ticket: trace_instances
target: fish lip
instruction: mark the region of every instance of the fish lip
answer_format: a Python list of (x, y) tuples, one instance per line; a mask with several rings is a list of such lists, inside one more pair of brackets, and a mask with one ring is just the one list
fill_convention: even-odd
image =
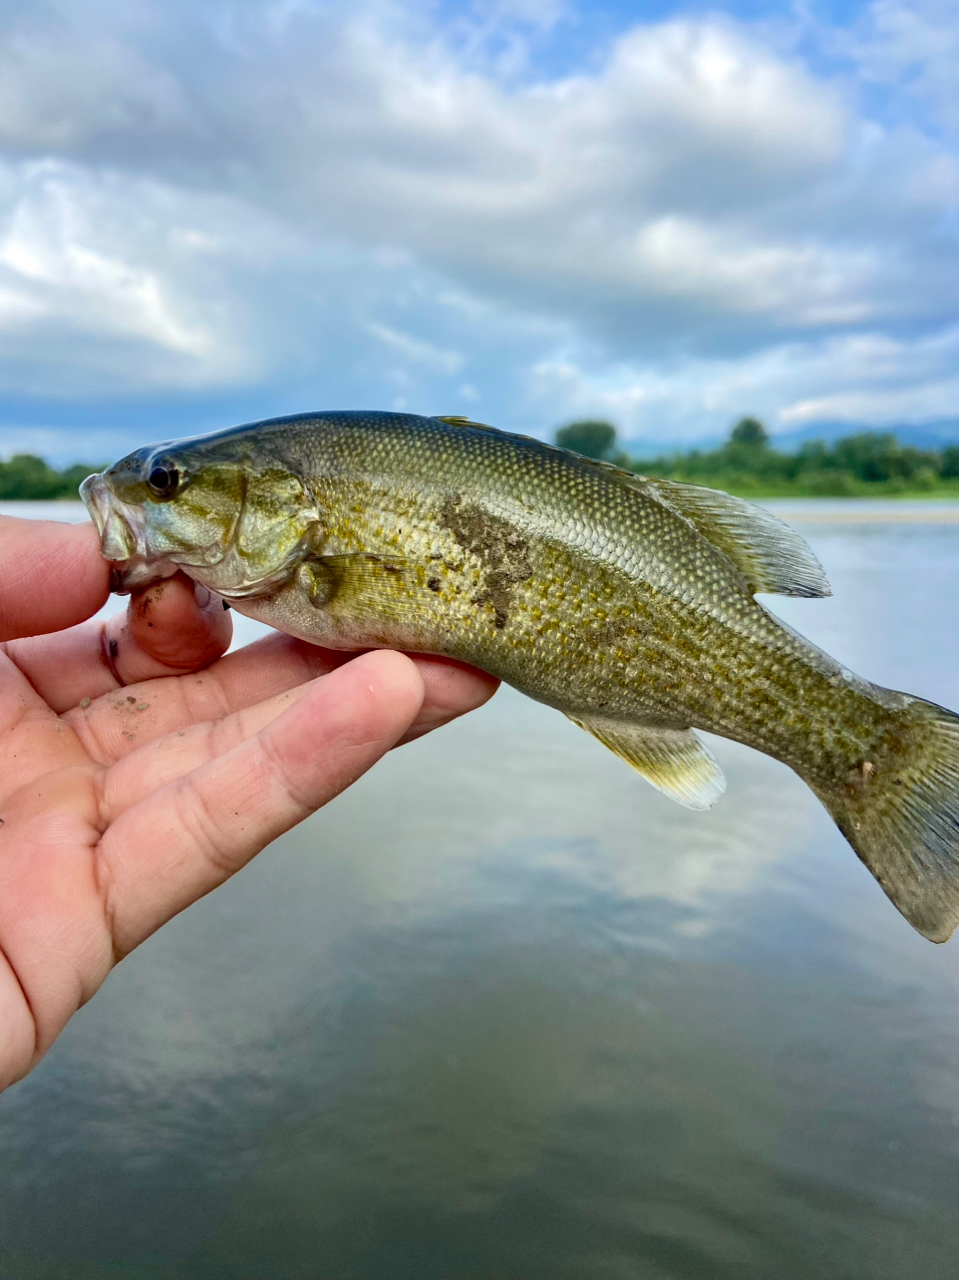
[(143, 512), (125, 503), (119, 498), (101, 473), (87, 477), (80, 487), (80, 495), (100, 534), (102, 555), (112, 563), (119, 564), (147, 554), (145, 520)]
[(80, 495), (100, 535), (101, 554), (111, 565), (111, 591), (117, 594), (127, 594), (134, 588), (171, 576), (177, 572), (177, 567), (164, 560), (151, 559), (146, 538), (146, 520), (143, 511), (120, 500), (101, 474), (88, 476), (80, 485)]
[(87, 476), (79, 486), (79, 493), (88, 513), (96, 526), (98, 533), (102, 538), (107, 520), (107, 513), (109, 509), (109, 499), (105, 503), (101, 492), (104, 488), (102, 475), (98, 473)]

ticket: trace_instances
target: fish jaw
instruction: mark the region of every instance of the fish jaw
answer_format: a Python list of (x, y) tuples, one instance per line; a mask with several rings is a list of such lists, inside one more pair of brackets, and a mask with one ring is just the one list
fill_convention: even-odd
[(88, 476), (80, 485), (80, 495), (100, 535), (101, 555), (111, 564), (111, 587), (115, 594), (128, 594), (131, 590), (173, 576), (179, 567), (166, 559), (151, 556), (147, 544), (147, 522), (142, 506), (124, 503), (116, 494), (102, 473)]

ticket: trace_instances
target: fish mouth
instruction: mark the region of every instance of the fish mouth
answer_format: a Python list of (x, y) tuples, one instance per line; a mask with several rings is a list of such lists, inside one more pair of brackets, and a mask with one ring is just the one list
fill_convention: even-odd
[(101, 473), (86, 477), (80, 487), (80, 495), (100, 535), (101, 555), (111, 564), (111, 590), (117, 594), (128, 594), (132, 589), (173, 575), (178, 568), (167, 561), (151, 557), (147, 541), (146, 517), (142, 507), (128, 504), (119, 499)]

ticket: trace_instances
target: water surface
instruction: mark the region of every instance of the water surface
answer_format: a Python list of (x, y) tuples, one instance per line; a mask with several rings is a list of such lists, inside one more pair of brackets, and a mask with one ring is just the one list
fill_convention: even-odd
[[(959, 1246), (959, 943), (934, 948), (897, 915), (805, 787), (783, 767), (742, 747), (711, 739), (730, 784), (718, 807), (705, 816), (678, 809), (562, 717), (505, 689), (484, 711), (394, 754), (360, 783), (125, 960), (31, 1078), (0, 1098), (0, 1275), (5, 1280), (124, 1277), (242, 1280), (551, 1280), (956, 1277)], [(836, 595), (825, 601), (775, 601), (778, 612), (862, 675), (959, 708), (959, 524), (850, 521), (824, 508), (801, 525), (828, 570)]]

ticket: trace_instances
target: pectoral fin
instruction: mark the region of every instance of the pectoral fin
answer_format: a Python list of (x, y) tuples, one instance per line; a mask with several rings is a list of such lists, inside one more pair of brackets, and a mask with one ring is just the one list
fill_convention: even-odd
[(366, 598), (375, 598), (382, 593), (394, 593), (397, 580), (412, 567), (410, 562), (401, 557), (386, 557), (368, 553), (309, 557), (298, 569), (298, 580), (314, 607), (322, 608), (337, 596), (360, 594)]
[(725, 789), (725, 778), (712, 754), (691, 729), (671, 729), (632, 724), (611, 720), (570, 716), (572, 721), (590, 733), (639, 772), (654, 786), (672, 799), (690, 809), (703, 810), (711, 808)]

